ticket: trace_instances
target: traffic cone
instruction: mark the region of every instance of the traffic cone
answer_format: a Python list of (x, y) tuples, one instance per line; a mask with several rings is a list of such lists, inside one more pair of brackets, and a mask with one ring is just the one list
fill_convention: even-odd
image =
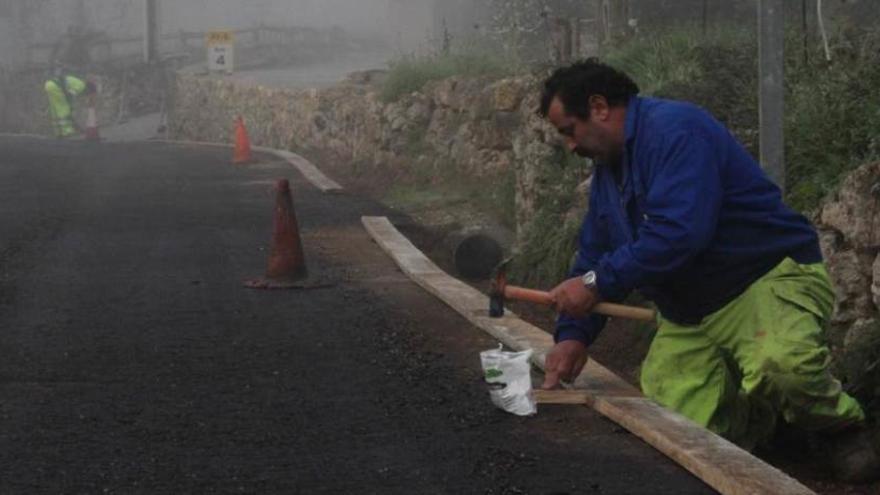
[(84, 133), (84, 139), (88, 141), (100, 141), (99, 128), (98, 130), (96, 110), (93, 104), (87, 108), (87, 114), (86, 125)]
[(305, 281), (308, 275), (301, 243), (298, 224), (294, 209), (288, 180), (280, 179), (276, 184), (276, 202), (274, 214), (274, 228), (266, 275), (264, 279), (250, 280), (243, 283), (247, 287), (257, 289), (279, 289), (302, 288), (309, 286)]
[(233, 163), (237, 165), (246, 164), (252, 162), (251, 147), (249, 138), (242, 117), (238, 116), (235, 121), (234, 142), (234, 150)]

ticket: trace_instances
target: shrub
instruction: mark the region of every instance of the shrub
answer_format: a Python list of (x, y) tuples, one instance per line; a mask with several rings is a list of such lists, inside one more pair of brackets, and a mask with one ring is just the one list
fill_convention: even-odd
[(790, 61), (787, 74), (786, 131), (786, 152), (788, 199), (796, 207), (803, 210), (813, 209), (822, 198), (837, 187), (844, 176), (863, 163), (877, 158), (880, 146), (877, 136), (880, 127), (880, 31), (851, 31), (836, 38), (835, 56), (830, 65), (821, 59), (817, 50), (809, 63)]
[(391, 62), (388, 75), (382, 87), (381, 98), (385, 103), (397, 101), (401, 96), (418, 91), (427, 83), (431, 81), (444, 79), (453, 76), (487, 76), (500, 78), (510, 74), (516, 70), (519, 65), (503, 57), (475, 52), (468, 53), (428, 56), (405, 56)]
[(513, 278), (521, 283), (538, 286), (544, 286), (557, 283), (564, 279), (570, 269), (574, 253), (577, 248), (577, 239), (584, 211), (572, 211), (576, 199), (575, 192), (578, 185), (589, 176), (590, 168), (584, 159), (572, 154), (561, 148), (557, 148), (553, 156), (539, 168), (539, 181), (546, 186), (535, 200), (538, 207), (534, 217), (520, 237), (522, 241), (511, 271)]

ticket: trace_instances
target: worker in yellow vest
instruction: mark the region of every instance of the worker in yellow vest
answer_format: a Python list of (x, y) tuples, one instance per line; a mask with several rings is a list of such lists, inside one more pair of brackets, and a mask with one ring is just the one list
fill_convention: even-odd
[(57, 137), (66, 138), (77, 134), (77, 127), (73, 118), (73, 100), (80, 95), (93, 95), (97, 91), (93, 82), (85, 81), (68, 73), (60, 68), (56, 68), (49, 80), (47, 80), (44, 87), (49, 101), (50, 112)]

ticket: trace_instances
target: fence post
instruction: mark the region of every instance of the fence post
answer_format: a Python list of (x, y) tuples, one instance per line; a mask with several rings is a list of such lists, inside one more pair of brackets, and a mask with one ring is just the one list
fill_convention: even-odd
[(144, 62), (148, 64), (154, 62), (157, 57), (157, 9), (156, 0), (144, 0), (144, 39), (143, 52)]
[(768, 174), (784, 192), (785, 188), (784, 139), (783, 119), (784, 115), (784, 31), (783, 0), (758, 0), (760, 89), (759, 98), (760, 147), (760, 161)]

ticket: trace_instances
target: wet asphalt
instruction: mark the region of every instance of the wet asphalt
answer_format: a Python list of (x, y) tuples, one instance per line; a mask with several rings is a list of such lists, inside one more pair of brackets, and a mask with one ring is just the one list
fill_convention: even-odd
[[(211, 493), (602, 494), (713, 493), (709, 488), (639, 440), (584, 407), (546, 406), (533, 418), (519, 418), (493, 409), (481, 380), (477, 353), (496, 344), (405, 278), (360, 228), (360, 215), (387, 214), (418, 242), (420, 227), (370, 201), (348, 195), (322, 195), (286, 164), (265, 156), (257, 166), (233, 167), (225, 150), (150, 143), (103, 144), (0, 137), (0, 493)], [(310, 270), (330, 283), (328, 287), (299, 292), (261, 292), (244, 289), (240, 281), (263, 274), (270, 233), (274, 179), (290, 178)]]

